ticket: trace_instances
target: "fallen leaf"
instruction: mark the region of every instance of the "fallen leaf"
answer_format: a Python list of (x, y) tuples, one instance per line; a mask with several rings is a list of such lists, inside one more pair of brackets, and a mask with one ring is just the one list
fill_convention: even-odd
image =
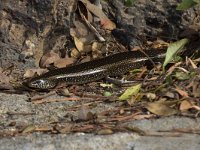
[(76, 47), (79, 51), (80, 52), (84, 50), (84, 46), (83, 42), (76, 37), (74, 37), (74, 40)]
[(84, 25), (78, 21), (75, 21), (74, 23), (76, 27), (77, 28), (71, 28), (70, 30), (70, 34), (73, 38), (74, 36), (78, 37), (78, 38), (87, 36), (89, 33), (89, 32), (85, 25)]
[(197, 69), (198, 68), (196, 64), (195, 66), (195, 64), (189, 57), (188, 59), (189, 61), (192, 66), (193, 69)]
[(192, 84), (190, 85), (192, 88), (192, 93), (194, 97), (200, 97), (200, 91), (199, 93), (200, 89), (200, 76), (196, 76), (198, 77), (195, 77), (193, 81), (189, 84)]
[(172, 98), (175, 98), (175, 94), (169, 91), (165, 93), (164, 96), (174, 99)]
[(179, 106), (180, 111), (185, 111), (192, 108), (193, 104), (187, 100), (185, 100), (181, 102), (180, 107)]
[(146, 135), (146, 132), (139, 128), (134, 126), (127, 126), (126, 129), (133, 132), (137, 133), (142, 136)]
[(134, 95), (138, 94), (139, 91), (142, 85), (143, 84), (139, 84), (132, 86), (127, 89), (119, 98), (119, 100), (125, 100), (129, 99)]
[(32, 132), (36, 129), (35, 125), (31, 125), (33, 124), (26, 126), (22, 131), (22, 133), (28, 133)]
[(189, 97), (188, 93), (187, 92), (183, 90), (178, 87), (175, 88), (175, 89), (181, 96), (187, 98), (185, 97)]
[(134, 5), (134, 3), (138, 1), (139, 0), (125, 0), (125, 5), (130, 7)]
[(157, 99), (156, 98), (156, 94), (154, 93), (146, 93), (146, 97), (151, 100)]
[(37, 68), (39, 69), (29, 69), (25, 71), (24, 78), (30, 78), (36, 76), (34, 75), (38, 75), (38, 76), (47, 72), (49, 71), (47, 69), (43, 69)]
[(195, 1), (196, 0), (182, 0), (182, 2), (177, 6), (176, 10), (185, 10), (197, 4)]
[(59, 54), (56, 53), (52, 51), (48, 53), (44, 55), (43, 55), (40, 61), (40, 67), (43, 68), (49, 67), (49, 65), (60, 59), (60, 58)]
[(138, 94), (140, 93), (136, 94), (136, 95), (131, 97), (131, 98), (127, 100), (128, 104), (132, 106), (133, 104), (134, 106), (135, 102), (140, 101), (144, 95), (145, 94)]
[(108, 19), (102, 19), (101, 22), (101, 24), (103, 28), (108, 30), (112, 30), (116, 28), (116, 24)]
[(172, 61), (175, 55), (182, 50), (185, 45), (189, 42), (189, 40), (185, 38), (185, 39), (180, 40), (173, 43), (169, 44), (169, 46), (167, 50), (165, 60), (163, 64), (163, 70), (167, 64), (171, 61)]
[(54, 62), (54, 66), (58, 68), (62, 68), (67, 66), (73, 64), (75, 60), (72, 58), (63, 58), (59, 59)]
[(149, 103), (146, 105), (146, 109), (152, 113), (160, 116), (170, 116), (176, 114), (177, 114), (178, 111), (170, 107), (162, 101), (163, 102), (158, 101), (158, 102)]
[(71, 54), (70, 52), (71, 57), (76, 58), (80, 58), (81, 54), (76, 48), (72, 48), (71, 50)]
[(63, 88), (59, 90), (59, 94), (63, 96), (68, 97), (72, 95), (73, 94), (69, 92), (68, 88)]
[(200, 0), (192, 0), (195, 2), (199, 4), (200, 4)]
[(112, 30), (116, 28), (116, 27), (115, 23), (110, 20), (104, 13), (102, 10), (102, 9), (95, 5), (90, 3), (88, 0), (80, 0), (86, 7), (87, 9), (101, 20), (101, 24), (104, 29)]
[(112, 96), (112, 93), (107, 91), (106, 91), (102, 94), (107, 97)]
[(186, 73), (187, 72), (177, 71), (174, 76), (179, 80), (185, 80), (190, 79), (190, 74)]
[(98, 131), (97, 134), (100, 135), (106, 135), (113, 134), (113, 131), (110, 129), (102, 129)]

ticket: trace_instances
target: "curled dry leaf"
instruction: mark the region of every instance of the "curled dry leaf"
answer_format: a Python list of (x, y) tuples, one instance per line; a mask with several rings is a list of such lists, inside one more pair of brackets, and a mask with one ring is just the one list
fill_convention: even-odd
[(152, 113), (160, 116), (168, 116), (173, 115), (178, 113), (178, 111), (168, 106), (165, 102), (161, 101), (157, 101), (159, 102), (148, 103), (146, 106), (146, 109)]
[(73, 94), (69, 92), (68, 88), (63, 88), (59, 90), (59, 94), (63, 96), (66, 96), (67, 97), (72, 95)]
[(183, 90), (178, 87), (176, 87), (175, 90), (183, 97), (189, 97), (187, 92)]
[(54, 66), (58, 68), (62, 68), (67, 66), (73, 64), (74, 60), (73, 58), (63, 58), (59, 59), (54, 62)]
[(152, 100), (156, 99), (156, 94), (154, 93), (146, 93), (146, 97), (150, 100)]
[(89, 52), (92, 50), (92, 46), (90, 45), (85, 45), (79, 38), (75, 37), (74, 36), (74, 40), (76, 47), (80, 53), (84, 53)]
[(105, 29), (112, 30), (116, 28), (116, 27), (115, 23), (110, 20), (104, 13), (102, 10), (102, 9), (95, 5), (90, 3), (88, 0), (80, 0), (91, 13), (98, 17), (99, 17), (99, 18), (101, 22), (102, 27)]
[(40, 61), (40, 67), (45, 68), (49, 66), (51, 64), (60, 59), (60, 58), (59, 54), (56, 53), (51, 51), (51, 52), (48, 53), (44, 55), (43, 56)]
[(71, 51), (71, 55), (70, 53), (71, 57), (75, 58), (79, 58), (81, 55), (81, 53), (75, 48), (74, 47)]
[(35, 76), (36, 75), (40, 75), (45, 73), (49, 71), (46, 69), (29, 69), (27, 70), (26, 71), (24, 75), (24, 78), (30, 78)]
[(70, 30), (70, 34), (73, 38), (75, 36), (78, 37), (84, 37), (88, 35), (89, 33), (89, 31), (85, 24), (84, 24), (79, 21), (74, 21), (74, 24), (76, 28), (71, 28)]
[(193, 104), (189, 101), (187, 100), (185, 100), (181, 102), (180, 107), (179, 106), (180, 111), (185, 111), (192, 108)]
[(116, 24), (108, 19), (102, 19), (101, 22), (101, 24), (103, 28), (108, 30), (112, 30), (116, 28)]
[(175, 93), (174, 93), (170, 91), (169, 91), (165, 93), (164, 96), (169, 98), (173, 98), (171, 99), (175, 98)]

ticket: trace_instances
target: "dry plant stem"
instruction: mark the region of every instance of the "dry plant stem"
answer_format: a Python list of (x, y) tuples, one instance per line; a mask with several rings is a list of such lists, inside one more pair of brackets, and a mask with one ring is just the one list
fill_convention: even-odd
[(34, 104), (40, 104), (44, 103), (57, 102), (70, 101), (77, 101), (84, 100), (88, 100), (88, 98), (75, 98), (71, 97), (73, 98), (69, 98), (57, 99), (48, 99), (46, 100), (44, 99), (36, 101), (33, 101)]
[(100, 41), (101, 42), (105, 42), (106, 41), (99, 33), (89, 22), (82, 13), (81, 15), (82, 17), (90, 29), (90, 30), (94, 32), (96, 36)]

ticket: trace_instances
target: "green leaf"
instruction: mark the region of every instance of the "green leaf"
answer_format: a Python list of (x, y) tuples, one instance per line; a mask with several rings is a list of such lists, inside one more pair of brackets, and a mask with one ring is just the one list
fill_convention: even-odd
[(176, 10), (185, 10), (189, 8), (190, 8), (198, 3), (198, 2), (196, 4), (196, 1), (199, 1), (199, 0), (194, 1), (196, 0), (182, 0), (182, 2), (177, 6)]
[(192, 0), (195, 2), (199, 4), (200, 2), (200, 0)]
[(139, 84), (132, 86), (127, 89), (119, 98), (119, 100), (125, 100), (129, 99), (134, 95), (138, 94), (138, 93), (141, 88), (142, 84)]
[(175, 77), (179, 80), (185, 80), (190, 79), (190, 74), (189, 73), (177, 71), (175, 74)]
[(112, 96), (112, 93), (107, 91), (106, 91), (102, 94), (107, 97)]
[(187, 38), (180, 40), (170, 44), (167, 50), (165, 60), (163, 64), (163, 71), (164, 69), (168, 63), (172, 60), (173, 60), (174, 56), (183, 49), (183, 47), (187, 44), (189, 40)]
[(125, 5), (131, 7), (129, 6), (133, 6), (133, 4), (138, 0), (125, 0)]

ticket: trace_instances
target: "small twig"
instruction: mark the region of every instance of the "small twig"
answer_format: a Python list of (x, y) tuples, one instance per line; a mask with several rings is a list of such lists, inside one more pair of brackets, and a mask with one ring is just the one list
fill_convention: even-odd
[(86, 23), (90, 29), (91, 30), (93, 31), (96, 36), (101, 42), (105, 42), (106, 41), (99, 33), (89, 22), (85, 17), (84, 15), (80, 13), (82, 18), (83, 18)]
[(33, 101), (34, 104), (40, 104), (44, 103), (57, 102), (70, 101), (77, 101), (84, 100), (88, 100), (88, 98), (77, 98), (73, 97), (71, 98), (70, 96), (69, 98), (57, 99), (45, 99), (47, 100), (44, 99), (36, 101)]
[(8, 115), (35, 115), (35, 112), (7, 112)]

